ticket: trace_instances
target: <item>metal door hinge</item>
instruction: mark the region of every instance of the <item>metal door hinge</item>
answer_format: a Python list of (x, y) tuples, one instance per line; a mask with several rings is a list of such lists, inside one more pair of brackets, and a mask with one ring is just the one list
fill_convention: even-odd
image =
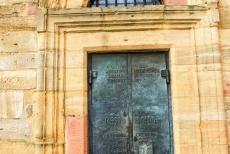
[(92, 84), (94, 78), (97, 78), (97, 71), (94, 71), (90, 70), (89, 73), (88, 79), (90, 80), (88, 80), (89, 84)]
[(170, 73), (168, 69), (164, 69), (166, 70), (161, 70), (161, 77), (166, 79), (166, 83), (169, 84), (170, 82)]

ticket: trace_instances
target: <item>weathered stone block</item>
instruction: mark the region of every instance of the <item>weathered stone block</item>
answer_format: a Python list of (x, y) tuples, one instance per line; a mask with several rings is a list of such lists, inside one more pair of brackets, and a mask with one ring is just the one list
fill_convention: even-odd
[(230, 97), (230, 80), (226, 80), (225, 82), (224, 80), (224, 96), (226, 97)]
[(66, 67), (69, 68), (86, 68), (87, 64), (85, 63), (87, 63), (86, 60), (87, 60), (86, 53), (85, 55), (82, 51), (72, 52), (68, 52), (67, 50), (66, 55)]
[(26, 7), (26, 11), (27, 15), (35, 15), (38, 9), (38, 4), (34, 2), (30, 2), (28, 3), (27, 3)]
[[(52, 69), (54, 69), (58, 67), (62, 69), (65, 67), (65, 63), (69, 63), (67, 62), (68, 58), (63, 56), (68, 53), (66, 53), (57, 51), (49, 51), (43, 54), (46, 54), (46, 64), (45, 62), (44, 67), (45, 65), (50, 69), (54, 68)], [(56, 62), (57, 60), (58, 62), (58, 63)]]
[[(199, 53), (197, 55), (197, 63), (200, 64), (209, 64), (220, 63), (221, 59), (221, 57), (220, 53), (217, 53), (220, 51), (215, 49), (217, 48), (213, 49), (215, 48), (207, 48), (206, 51), (207, 51), (206, 53), (201, 50), (198, 50)], [(208, 52), (209, 50), (209, 54)], [(214, 51), (215, 50), (217, 51)]]
[(1, 92), (0, 93), (0, 118), (20, 118), (23, 114), (24, 99), (23, 96), (24, 96), (23, 91), (3, 91)]
[(65, 96), (65, 112), (66, 116), (81, 116), (85, 114), (85, 112), (87, 104), (87, 93), (83, 91), (77, 91), (75, 92), (67, 92)]
[[(88, 0), (80, 0), (76, 1), (72, 0), (67, 0), (66, 7), (69, 8), (81, 8), (82, 7), (84, 3), (87, 3), (88, 1)], [(87, 2), (85, 2), (86, 1), (87, 1)]]
[(195, 52), (192, 46), (182, 45), (180, 46), (172, 47), (170, 50), (170, 56), (171, 64), (174, 65), (192, 65), (196, 63), (196, 59)]
[(180, 152), (178, 153), (185, 154), (201, 154), (201, 152), (202, 154), (201, 149), (199, 144), (181, 144), (179, 145), (180, 149)]
[[(31, 31), (25, 31), (21, 32), (1, 32), (0, 35), (0, 52), (27, 52), (36, 51), (37, 47), (37, 40), (36, 33)], [(16, 22), (15, 20), (14, 22)], [(7, 24), (6, 22), (5, 24)]]
[(221, 21), (220, 19), (221, 23), (221, 26), (224, 28), (228, 28), (229, 30), (230, 26), (230, 15), (229, 17), (230, 11), (230, 6), (224, 6), (226, 7), (221, 7), (220, 10), (220, 17)]
[(77, 69), (72, 68), (74, 69), (66, 69), (66, 90), (69, 91), (78, 90), (82, 91), (83, 89), (83, 91), (87, 89), (87, 80), (86, 71), (87, 73), (86, 69), (81, 69), (75, 68)]
[(19, 120), (7, 119), (0, 119), (0, 133), (1, 139), (9, 139), (13, 140), (18, 139), (24, 140), (22, 139), (28, 139), (28, 138), (30, 135), (31, 125), (29, 121), (21, 119)]
[[(119, 46), (123, 45), (124, 46), (131, 45), (135, 45), (152, 44), (154, 41), (154, 45), (155, 44), (160, 42), (158, 41), (163, 39), (163, 35), (162, 31), (144, 32), (132, 32), (128, 31), (125, 33), (121, 32), (111, 33), (103, 33), (105, 32), (99, 33), (94, 33), (92, 34), (88, 33), (80, 34), (82, 33), (77, 34), (71, 33), (67, 35), (66, 36), (66, 44), (67, 42), (66, 49), (68, 51), (79, 51), (83, 50), (84, 47), (106, 46)], [(134, 37), (134, 36), (138, 36), (139, 37)]]
[(13, 5), (8, 5), (2, 6), (2, 5), (1, 1), (3, 0), (0, 0), (0, 9), (1, 15), (0, 13), (0, 18), (5, 18), (14, 17), (18, 16), (16, 17), (25, 16), (26, 14), (26, 10), (25, 12), (26, 4), (24, 3), (17, 3), (12, 6)]
[(7, 89), (11, 90), (28, 89), (32, 89), (36, 88), (36, 71), (29, 70), (26, 70), (22, 71), (5, 71), (1, 72), (0, 77), (0, 89), (2, 89), (7, 90)]
[(220, 62), (219, 56), (217, 56), (221, 54), (220, 53), (219, 44), (208, 44), (204, 45), (196, 46), (196, 52), (197, 60), (198, 64), (202, 64), (213, 63)]
[(187, 0), (166, 0), (163, 2), (167, 5), (186, 5), (187, 4)]
[(33, 102), (34, 90), (26, 90), (28, 91), (24, 91), (24, 110), (23, 117), (28, 119), (32, 117), (33, 111)]
[(219, 120), (224, 120), (225, 118), (225, 113), (224, 106), (223, 97), (200, 97), (200, 103), (199, 101), (200, 109), (200, 113), (202, 120), (210, 120), (210, 121), (214, 120), (218, 121)]
[(198, 96), (198, 88), (197, 77), (194, 65), (176, 65), (172, 67), (171, 72), (172, 90), (172, 96), (175, 97), (194, 97)]
[(208, 46), (212, 46), (214, 44), (218, 44), (219, 42), (219, 40), (218, 31), (216, 27), (209, 27), (205, 26), (207, 27), (197, 28), (195, 30), (195, 36), (196, 46), (202, 47), (204, 48)]
[(227, 144), (226, 131), (225, 124), (226, 124), (224, 120), (208, 120), (206, 121), (202, 121), (201, 125), (202, 129), (202, 135), (203, 143), (206, 144), (218, 145), (220, 144), (222, 145)]
[(223, 7), (230, 6), (230, 1), (228, 0), (219, 0), (219, 3), (221, 7)]
[(210, 71), (221, 71), (222, 70), (222, 66), (221, 63), (209, 63), (207, 64), (200, 64), (198, 65), (198, 69), (197, 70), (201, 72)]
[[(226, 112), (227, 110), (230, 110), (230, 97), (228, 96), (224, 96), (224, 104)], [(227, 118), (225, 119), (230, 119), (230, 116), (227, 116), (228, 114), (227, 111), (226, 113)], [(229, 115), (230, 115), (230, 114), (229, 113)]]
[(220, 29), (220, 39), (222, 48), (228, 46), (229, 48), (230, 44), (230, 40), (229, 42), (230, 38), (230, 29)]
[(76, 151), (80, 153), (86, 153), (87, 151), (87, 146), (84, 145), (86, 144), (85, 142), (87, 139), (87, 133), (86, 135), (87, 129), (87, 121), (86, 117), (78, 116), (76, 117), (67, 117), (66, 120), (66, 138), (67, 142), (66, 149), (68, 154), (75, 154), (76, 152)]
[[(224, 48), (226, 49), (222, 49), (222, 62), (225, 64), (230, 64), (230, 44), (229, 47)], [(230, 34), (229, 33), (229, 35), (230, 35)]]
[(183, 144), (196, 144), (197, 137), (199, 132), (196, 131), (196, 129), (189, 128), (191, 129), (184, 129), (180, 130), (180, 143)]
[(8, 53), (10, 54), (5, 53), (4, 54), (0, 54), (0, 70), (12, 70), (28, 68), (37, 68), (38, 62), (38, 58), (37, 58), (35, 53)]
[(45, 92), (38, 92), (34, 93), (32, 100), (33, 98), (33, 115), (32, 119), (33, 117), (32, 128), (32, 136), (35, 141), (40, 140), (41, 140), (42, 137), (44, 132), (43, 133), (43, 128), (44, 128), (43, 124), (44, 116), (46, 115), (43, 115), (44, 111), (44, 106), (46, 97)]
[[(66, 74), (65, 73), (66, 73), (66, 70), (62, 68), (57, 68), (57, 67), (48, 67), (47, 70), (45, 71), (46, 82), (43, 81), (41, 79), (42, 83), (39, 83), (39, 84), (45, 84), (46, 83), (45, 87), (46, 86), (46, 90), (57, 90), (58, 89), (58, 90), (64, 90), (64, 87), (68, 87), (66, 86), (66, 83), (63, 83), (63, 82), (70, 82), (70, 81), (64, 80), (65, 77), (66, 77)], [(40, 88), (43, 88), (41, 87), (42, 85), (39, 85), (40, 86)], [(70, 85), (70, 86), (73, 86), (73, 85)], [(74, 85), (76, 87), (76, 85)], [(76, 77), (76, 78), (78, 78)], [(75, 81), (76, 81), (76, 80)], [(69, 85), (68, 85), (69, 86)]]
[(230, 65), (228, 64), (222, 64), (222, 69), (225, 73), (229, 71), (230, 71)]
[(44, 90), (54, 90), (55, 86), (54, 83), (55, 85), (54, 81), (55, 83), (56, 79), (54, 75), (54, 69), (56, 68), (50, 68), (50, 67), (45, 71), (46, 85), (44, 81), (41, 82), (43, 83), (40, 83), (41, 88), (47, 88)]
[(0, 146), (1, 152), (3, 154), (13, 154), (17, 153), (24, 154), (34, 154), (35, 152), (34, 144), (30, 144), (23, 141), (17, 141), (11, 142), (13, 141), (5, 140), (6, 141), (1, 140), (0, 142)]
[(199, 98), (197, 97), (175, 97), (173, 101), (173, 110), (175, 114), (174, 113), (174, 118), (178, 120), (185, 120), (191, 121), (199, 119), (199, 102)]
[(229, 97), (230, 95), (230, 73), (229, 72), (225, 72), (224, 75), (223, 81), (224, 79), (223, 83), (225, 84), (223, 84), (224, 88), (224, 95), (225, 97)]
[(199, 95), (202, 96), (213, 96), (217, 97), (219, 96), (223, 96), (223, 92), (222, 79), (221, 72), (219, 71), (208, 71), (204, 72), (200, 72), (198, 73), (199, 83)]
[(4, 5), (2, 6), (6, 5), (10, 5), (14, 4), (21, 3), (31, 2), (33, 0), (0, 0), (0, 5)]
[(0, 18), (0, 32), (18, 31), (27, 31), (29, 30), (34, 31), (36, 26), (36, 22), (34, 21), (36, 21), (34, 16), (24, 16), (20, 17), (16, 17), (4, 18)]
[(37, 39), (37, 44), (38, 50), (43, 51), (45, 50), (45, 45), (46, 33), (42, 32), (40, 32), (39, 34), (38, 32)]

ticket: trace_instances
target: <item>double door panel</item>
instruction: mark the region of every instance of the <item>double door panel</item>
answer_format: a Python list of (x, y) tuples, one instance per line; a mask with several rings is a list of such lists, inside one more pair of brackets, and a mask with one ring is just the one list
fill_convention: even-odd
[(171, 114), (166, 79), (162, 77), (162, 71), (167, 69), (166, 61), (166, 57), (164, 53), (144, 53), (140, 54), (91, 54), (91, 74), (90, 78), (91, 82), (91, 89), (89, 109), (90, 111), (90, 150), (91, 154), (168, 154), (172, 153), (171, 133)]

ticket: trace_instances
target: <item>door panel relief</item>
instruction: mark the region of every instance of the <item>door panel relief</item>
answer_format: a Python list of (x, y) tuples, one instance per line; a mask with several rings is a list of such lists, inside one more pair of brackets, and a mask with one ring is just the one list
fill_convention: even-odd
[(162, 70), (166, 70), (166, 59), (165, 54), (155, 53), (153, 54), (147, 53), (145, 54), (95, 54), (91, 55), (91, 81), (90, 124), (90, 153), (95, 154), (167, 154), (171, 153), (170, 118), (168, 94), (166, 79), (162, 77)]

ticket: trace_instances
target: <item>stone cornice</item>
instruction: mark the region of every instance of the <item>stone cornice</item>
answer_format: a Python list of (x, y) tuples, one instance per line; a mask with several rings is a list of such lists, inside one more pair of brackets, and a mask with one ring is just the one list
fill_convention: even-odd
[(101, 8), (95, 8), (73, 9), (59, 9), (57, 10), (53, 9), (49, 9), (45, 15), (48, 17), (47, 24), (48, 31), (53, 32), (55, 27), (63, 28), (65, 27), (66, 31), (72, 31), (73, 29), (77, 32), (81, 32), (110, 31), (135, 30), (141, 30), (164, 29), (186, 29), (194, 27), (205, 15), (209, 8), (205, 6), (174, 6), (154, 5), (156, 6), (128, 7), (123, 7)]
[(98, 8), (100, 7), (91, 8), (71, 9), (49, 9), (48, 12), (49, 15), (93, 15), (105, 15), (124, 14), (128, 14), (147, 13), (191, 13), (207, 11), (209, 8), (206, 6), (197, 6), (191, 5), (181, 6), (177, 6), (157, 5), (146, 5), (148, 6), (144, 6), (126, 7), (112, 7)]

